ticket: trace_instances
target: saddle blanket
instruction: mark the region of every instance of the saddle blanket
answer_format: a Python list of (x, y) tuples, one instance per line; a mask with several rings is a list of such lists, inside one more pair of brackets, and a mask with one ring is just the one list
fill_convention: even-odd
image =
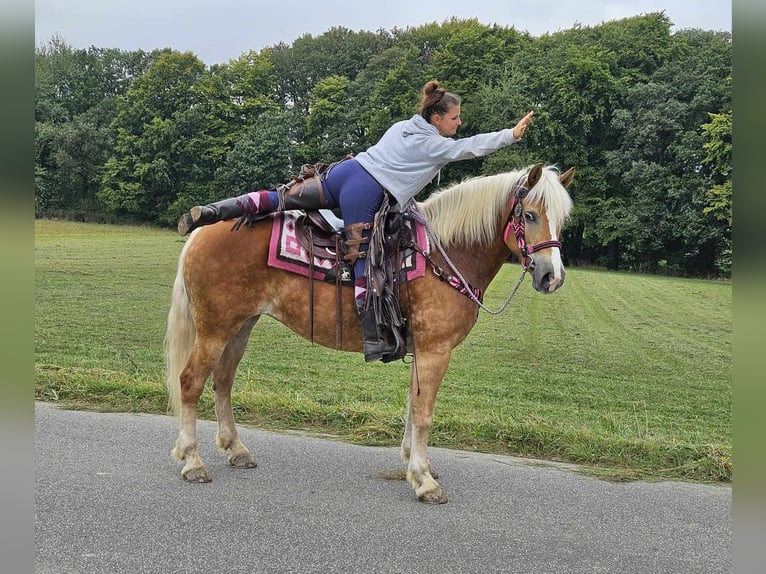
[[(274, 214), (268, 257), (268, 266), (288, 271), (307, 277), (310, 273), (309, 255), (296, 236), (296, 220), (301, 215), (301, 211), (287, 211)], [(407, 279), (412, 280), (425, 275), (426, 262), (423, 257), (413, 250), (408, 250), (404, 255), (402, 268), (407, 274)], [(335, 282), (334, 270), (335, 260), (314, 256), (314, 279)], [(427, 254), (429, 245), (427, 234), (423, 225), (419, 223), (408, 220), (404, 223), (410, 227), (415, 225), (415, 241)], [(349, 282), (354, 279), (348, 273), (348, 277), (342, 277), (342, 282)], [(351, 269), (351, 265), (346, 265), (347, 269)]]

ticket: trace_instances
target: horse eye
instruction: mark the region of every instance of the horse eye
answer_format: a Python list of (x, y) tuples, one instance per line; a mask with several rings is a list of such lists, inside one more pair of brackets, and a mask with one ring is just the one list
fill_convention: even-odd
[(536, 220), (536, 216), (533, 212), (525, 211), (524, 216), (525, 214), (525, 219), (529, 222), (534, 223)]

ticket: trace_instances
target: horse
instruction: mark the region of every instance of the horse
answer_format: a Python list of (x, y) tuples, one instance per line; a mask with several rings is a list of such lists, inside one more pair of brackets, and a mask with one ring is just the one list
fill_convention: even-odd
[[(441, 248), (430, 255), (432, 265), (454, 269), (463, 281), (474, 288), (468, 292), (430, 272), (403, 285), (400, 294), (401, 313), (406, 319), (406, 344), (411, 360), (406, 422), (400, 453), (407, 467), (406, 477), (419, 501), (438, 504), (447, 501), (426, 453), (437, 393), (455, 347), (467, 336), (477, 321), (481, 300), (474, 293), (483, 293), (512, 253), (532, 275), (532, 288), (541, 293), (550, 294), (562, 287), (565, 277), (559, 234), (573, 206), (567, 190), (573, 179), (574, 167), (562, 174), (556, 167), (537, 164), (520, 170), (468, 179), (436, 191), (418, 206)], [(267, 265), (271, 217), (233, 231), (226, 221), (196, 229), (182, 248), (173, 287), (165, 340), (166, 376), (170, 410), (178, 414), (179, 434), (171, 454), (183, 467), (180, 475), (188, 482), (208, 482), (212, 479), (197, 449), (196, 426), (198, 401), (209, 377), (213, 380), (217, 446), (234, 468), (255, 468), (256, 459), (239, 438), (232, 410), (231, 395), (236, 369), (245, 352), (250, 333), (261, 315), (271, 316), (302, 337), (329, 348), (351, 352), (362, 352), (362, 332), (354, 305), (353, 287), (341, 286), (340, 302), (336, 285), (322, 282), (309, 286), (309, 278)], [(336, 321), (342, 323), (342, 337), (338, 337)], [(307, 320), (311, 303), (313, 321)]]

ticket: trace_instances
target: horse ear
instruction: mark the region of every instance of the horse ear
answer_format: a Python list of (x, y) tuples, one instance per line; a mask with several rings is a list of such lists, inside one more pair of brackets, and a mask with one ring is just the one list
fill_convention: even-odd
[(527, 177), (527, 189), (532, 189), (540, 179), (542, 175), (542, 163), (536, 163), (530, 170)]
[(573, 180), (575, 171), (575, 167), (570, 167), (570, 169), (560, 175), (559, 179), (563, 187), (568, 188), (571, 184)]

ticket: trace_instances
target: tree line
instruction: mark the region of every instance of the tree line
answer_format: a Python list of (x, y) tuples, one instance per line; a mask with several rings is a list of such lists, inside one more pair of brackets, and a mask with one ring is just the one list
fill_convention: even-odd
[[(173, 226), (181, 213), (193, 205), (283, 183), (304, 163), (329, 162), (371, 146), (392, 123), (415, 114), (419, 88), (434, 77), (463, 98), (461, 137), (512, 126), (529, 109), (536, 113), (524, 142), (483, 158), (450, 164), (440, 175), (440, 185), (474, 176), (516, 169), (537, 162), (578, 169), (571, 192), (576, 205), (563, 237), (565, 258), (569, 264), (699, 277), (731, 275), (731, 77), (732, 39), (730, 33), (690, 29), (675, 31), (665, 13), (653, 13), (588, 27), (581, 26), (537, 37), (506, 27), (458, 19), (403, 29), (358, 32), (335, 26), (324, 33), (244, 53), (227, 63), (208, 66), (192, 53), (166, 49), (149, 52), (104, 48), (74, 49), (57, 35), (35, 49), (36, 115), (35, 216)], [(435, 182), (422, 191), (421, 199), (434, 190)]]

